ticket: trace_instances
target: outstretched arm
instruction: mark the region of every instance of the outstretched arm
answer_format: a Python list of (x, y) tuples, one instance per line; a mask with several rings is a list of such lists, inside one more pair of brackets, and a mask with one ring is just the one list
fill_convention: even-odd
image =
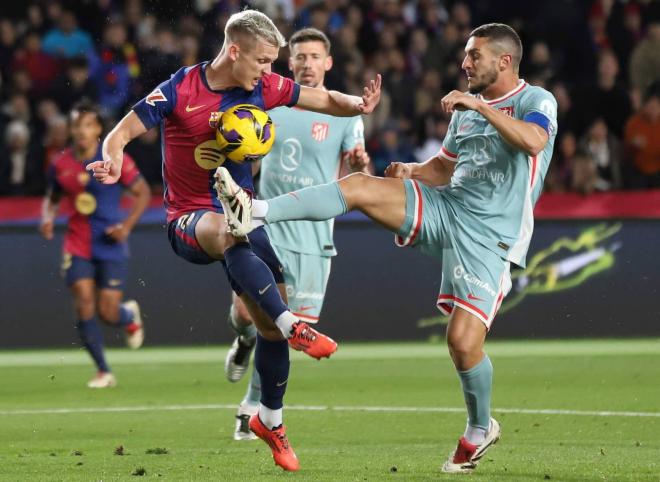
[(385, 169), (385, 176), (389, 177), (405, 179), (415, 179), (429, 186), (440, 186), (449, 184), (455, 168), (456, 163), (440, 157), (433, 157), (422, 163), (409, 163), (393, 162)]
[(94, 177), (104, 184), (112, 184), (117, 182), (121, 175), (121, 171), (123, 160), (123, 151), (125, 146), (132, 140), (148, 130), (135, 112), (131, 110), (115, 127), (106, 137), (103, 143), (102, 152), (103, 160), (90, 163), (86, 168), (93, 172)]
[(365, 86), (362, 97), (349, 95), (336, 91), (328, 91), (323, 89), (301, 86), (300, 95), (296, 105), (305, 109), (340, 117), (349, 117), (361, 114), (368, 114), (372, 112), (380, 100), (381, 84), (381, 76), (377, 75), (375, 80), (371, 80), (368, 86)]

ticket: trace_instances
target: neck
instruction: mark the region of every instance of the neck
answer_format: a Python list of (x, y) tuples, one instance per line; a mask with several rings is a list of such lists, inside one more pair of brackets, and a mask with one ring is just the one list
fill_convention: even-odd
[(205, 70), (206, 79), (210, 88), (214, 90), (222, 90), (239, 86), (231, 72), (230, 60), (224, 48), (223, 48), (213, 61), (208, 64)]
[(500, 75), (497, 81), (486, 88), (481, 94), (485, 100), (490, 100), (499, 98), (516, 88), (520, 80), (517, 74), (512, 73), (511, 75)]
[(95, 156), (98, 149), (98, 143), (87, 148), (82, 148), (74, 145), (74, 152), (77, 159), (82, 161), (86, 160), (91, 159)]

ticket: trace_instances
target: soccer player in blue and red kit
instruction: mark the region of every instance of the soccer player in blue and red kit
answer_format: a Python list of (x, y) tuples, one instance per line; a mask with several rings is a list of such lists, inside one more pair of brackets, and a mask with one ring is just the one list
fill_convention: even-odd
[(228, 232), (222, 204), (216, 197), (214, 174), (220, 165), (225, 165), (245, 190), (254, 192), (250, 163), (233, 163), (220, 154), (215, 138), (215, 131), (209, 124), (210, 115), (241, 103), (253, 104), (265, 110), (281, 106), (294, 106), (338, 116), (352, 116), (370, 113), (378, 103), (380, 96), (380, 77), (370, 82), (362, 97), (349, 96), (338, 92), (301, 86), (291, 80), (271, 72), (271, 64), (277, 59), (279, 50), (286, 42), (271, 20), (259, 11), (245, 10), (230, 17), (225, 27), (225, 37), (222, 49), (214, 60), (181, 69), (134, 106), (106, 138), (103, 147), (103, 160), (88, 166), (102, 183), (114, 183), (119, 179), (125, 144), (160, 123), (163, 142), (163, 170), (169, 239), (176, 254), (193, 263), (202, 264), (223, 261), (232, 287), (246, 305), (259, 332), (255, 353), (255, 363), (262, 385), (259, 412), (250, 419), (250, 428), (270, 446), (275, 462), (285, 470), (299, 470), (299, 462), (287, 438), (282, 421), (283, 399), (289, 375), (289, 345), (315, 358), (328, 357), (336, 350), (336, 342), (300, 321), (287, 307), (282, 268), (263, 229), (254, 230), (249, 237), (235, 237)]
[[(117, 381), (104, 357), (102, 333), (96, 321), (96, 314), (105, 323), (124, 330), (128, 347), (135, 349), (143, 345), (144, 333), (139, 306), (133, 299), (122, 303), (123, 289), (128, 266), (128, 248), (126, 239), (150, 201), (150, 190), (131, 158), (125, 154), (119, 184), (111, 186), (102, 184), (93, 178), (86, 169), (86, 165), (101, 158), (100, 139), (103, 129), (103, 124), (98, 107), (82, 100), (73, 108), (70, 116), (73, 145), (54, 160), (49, 172), (49, 188), (44, 200), (40, 231), (47, 240), (53, 239), (54, 219), (61, 199), (67, 197), (75, 211), (68, 220), (63, 249), (62, 271), (73, 296), (77, 320), (76, 326), (82, 343), (96, 364), (98, 374), (86, 384), (91, 388), (104, 388), (116, 386)], [(131, 211), (125, 219), (120, 209), (120, 200), (125, 187), (135, 198)]]

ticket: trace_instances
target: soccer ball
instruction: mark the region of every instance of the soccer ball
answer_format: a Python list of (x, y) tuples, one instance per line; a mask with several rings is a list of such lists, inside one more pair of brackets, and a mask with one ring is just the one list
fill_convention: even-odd
[(230, 160), (239, 163), (261, 159), (271, 150), (275, 137), (275, 126), (267, 113), (255, 105), (247, 104), (240, 104), (234, 106), (222, 113), (217, 123), (216, 140), (220, 148), (221, 153)]

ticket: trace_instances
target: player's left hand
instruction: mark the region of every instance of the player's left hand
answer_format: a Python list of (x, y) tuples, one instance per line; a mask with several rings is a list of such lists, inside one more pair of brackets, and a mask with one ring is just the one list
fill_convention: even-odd
[(381, 93), (381, 85), (382, 79), (380, 74), (377, 74), (376, 79), (369, 82), (369, 85), (364, 87), (364, 92), (362, 96), (362, 102), (359, 106), (361, 113), (366, 114), (372, 113), (379, 102)]
[(441, 99), (441, 104), (446, 113), (453, 113), (454, 111), (475, 110), (477, 109), (479, 100), (475, 97), (459, 91), (458, 90), (454, 90)]
[(123, 223), (117, 223), (106, 228), (105, 234), (117, 242), (122, 242), (126, 241), (130, 233), (128, 229), (124, 225)]
[(363, 144), (357, 144), (354, 148), (349, 150), (344, 153), (344, 159), (347, 164), (349, 168), (352, 172), (365, 172), (366, 168), (370, 162), (370, 157), (364, 148)]

